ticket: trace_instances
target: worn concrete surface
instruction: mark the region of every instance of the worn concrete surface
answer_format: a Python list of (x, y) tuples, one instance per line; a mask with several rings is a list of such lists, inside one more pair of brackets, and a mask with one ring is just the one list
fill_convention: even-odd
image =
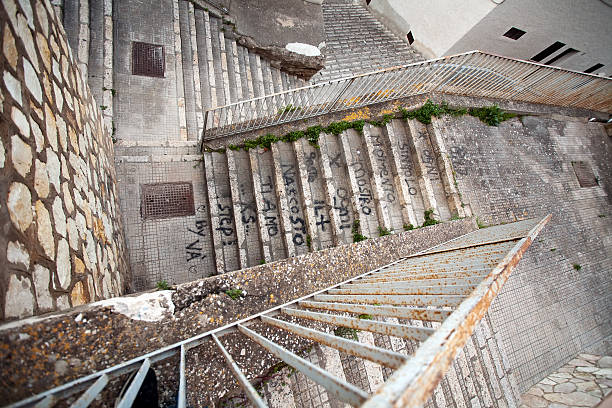
[[(22, 321), (11, 326), (0, 327), (0, 368), (4, 374), (0, 379), (2, 401), (12, 402), (76, 378), (119, 363), (161, 347), (279, 305), (394, 261), (398, 258), (432, 246), (476, 229), (474, 219), (465, 219), (316, 252), (248, 269), (213, 277), (176, 287), (172, 297), (174, 312), (155, 322), (133, 320), (108, 308), (92, 307), (77, 309), (64, 314), (37, 321)], [(190, 394), (201, 402), (215, 399), (233, 387), (229, 372), (220, 369), (224, 364), (217, 353), (205, 345), (189, 352), (188, 357), (192, 363), (189, 373)], [(162, 400), (167, 402), (173, 399), (176, 386), (176, 362), (169, 360), (155, 364), (161, 389)], [(259, 349), (250, 354), (258, 363), (238, 362), (243, 367), (251, 367), (250, 375), (260, 375), (276, 362)], [(225, 290), (240, 287), (248, 295), (237, 302), (223, 294)], [(227, 341), (238, 355), (243, 340), (235, 333)], [(306, 343), (288, 342), (293, 349), (304, 348)], [(209, 384), (218, 384), (212, 390)], [(117, 390), (111, 387), (109, 393)]]

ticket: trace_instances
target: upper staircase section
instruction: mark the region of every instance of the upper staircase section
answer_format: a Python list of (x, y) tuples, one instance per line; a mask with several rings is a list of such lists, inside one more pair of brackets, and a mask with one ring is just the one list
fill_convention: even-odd
[(495, 55), (478, 51), (472, 51), (461, 54), (405, 65), (344, 78), (239, 103), (223, 106), (206, 112), (204, 141), (284, 123), (387, 101), (435, 92), (451, 94), (580, 108), (603, 112), (612, 113), (612, 79), (598, 76)]
[[(188, 0), (163, 0), (158, 6), (166, 11), (147, 10), (148, 6), (129, 0), (117, 3), (88, 0), (65, 0), (55, 7), (62, 18), (70, 45), (81, 69), (87, 76), (94, 97), (108, 119), (107, 125), (119, 139), (134, 140), (197, 140), (202, 131), (204, 112), (222, 106), (294, 89), (306, 85), (305, 80), (274, 67), (264, 56), (239, 44), (235, 24), (213, 11)], [(165, 60), (163, 76), (158, 79), (132, 74), (133, 55), (132, 47), (135, 40), (162, 46)], [(131, 26), (136, 19), (141, 26)]]

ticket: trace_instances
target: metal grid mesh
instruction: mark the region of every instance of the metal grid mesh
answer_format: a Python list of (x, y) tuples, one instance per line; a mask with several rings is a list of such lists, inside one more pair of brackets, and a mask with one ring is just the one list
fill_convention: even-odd
[(141, 214), (143, 219), (169, 218), (173, 217), (195, 215), (193, 191), (193, 187), (191, 182), (178, 182), (176, 183), (161, 183), (141, 184), (142, 193), (141, 198)]
[(576, 162), (572, 162), (572, 166), (578, 180), (580, 187), (593, 187), (598, 185), (597, 180), (590, 165), (586, 162), (582, 161), (578, 161)]
[(163, 46), (148, 43), (136, 42), (132, 42), (132, 74), (155, 77), (164, 77), (165, 69), (165, 56)]

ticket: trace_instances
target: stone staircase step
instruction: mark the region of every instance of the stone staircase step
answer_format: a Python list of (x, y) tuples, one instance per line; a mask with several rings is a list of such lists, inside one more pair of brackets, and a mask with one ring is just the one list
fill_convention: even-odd
[(230, 71), (230, 74), (233, 73), (233, 82), (235, 89), (235, 101), (244, 100), (243, 92), (242, 71), (242, 67), (239, 59), (238, 48), (239, 48), (235, 40), (226, 40), (229, 41), (228, 47), (228, 51), (231, 55), (231, 59), (233, 70)]
[(260, 97), (265, 95), (263, 83), (263, 76), (261, 64), (261, 60), (260, 56), (256, 54), (249, 51), (249, 61), (251, 69), (251, 73), (253, 84), (254, 93), (255, 97)]
[(303, 138), (293, 143), (298, 165), (300, 185), (305, 207), (305, 214), (312, 247), (315, 250), (325, 249), (334, 245), (334, 236), (330, 218), (330, 209), (325, 192), (324, 181), (320, 165), (320, 151)]
[(283, 259), (287, 257), (284, 241), (282, 220), (279, 213), (279, 203), (277, 200), (277, 195), (275, 183), (275, 170), (272, 161), (272, 152), (258, 148), (249, 150), (249, 154), (252, 172), (254, 194), (258, 217), (257, 217), (263, 251), (263, 258), (266, 263)]
[(222, 106), (226, 104), (226, 95), (227, 91), (223, 73), (222, 60), (226, 58), (224, 55), (222, 59), (221, 47), (220, 42), (219, 19), (213, 17), (209, 18), (210, 23), (212, 54), (213, 69), (215, 79), (217, 99), (216, 106)]
[[(197, 140), (198, 128), (196, 117), (197, 106), (201, 106), (201, 98), (196, 105), (195, 73), (193, 59), (193, 51), (197, 52), (197, 45), (194, 43), (195, 51), (192, 47), (192, 39), (190, 19), (190, 5), (193, 10), (193, 5), (187, 1), (178, 1), (179, 11), (179, 18), (182, 64), (182, 74), (185, 103), (185, 110), (187, 129), (187, 136), (188, 140)], [(199, 78), (199, 68), (197, 74)]]
[(283, 235), (285, 239), (285, 245), (289, 257), (304, 254), (309, 252), (306, 239), (308, 235), (307, 225), (304, 214), (304, 205), (300, 191), (298, 179), (298, 169), (293, 149), (291, 144), (283, 142), (272, 144), (272, 149), (275, 177), (276, 189), (280, 205), (281, 217), (283, 224)]
[(421, 190), (427, 192), (423, 195), (425, 208), (434, 209), (434, 216), (439, 219), (445, 220), (449, 220), (451, 216), (446, 199), (446, 194), (441, 180), (440, 173), (433, 150), (429, 141), (429, 133), (426, 126), (416, 120), (408, 120), (408, 124), (411, 136), (409, 139), (412, 144), (417, 171), (420, 180)]
[(210, 109), (217, 106), (217, 102), (216, 79), (214, 73), (214, 69), (212, 47), (212, 41), (210, 27), (210, 18), (208, 12), (198, 8), (195, 11), (198, 52), (198, 58), (200, 71), (201, 89), (203, 109)]
[[(363, 129), (364, 143), (370, 167), (372, 171), (372, 184), (375, 201), (379, 210), (379, 220), (382, 228), (389, 230), (400, 230), (403, 224), (401, 211), (398, 198), (396, 195), (393, 180), (393, 174), (391, 173), (389, 156), (385, 147), (380, 128), (366, 124)], [(384, 214), (381, 218), (380, 214)]]
[(224, 104), (229, 104), (232, 102), (231, 93), (231, 86), (229, 80), (229, 71), (228, 56), (226, 50), (226, 45), (224, 32), (221, 29), (222, 25), (221, 21), (217, 19), (218, 34), (218, 38), (220, 57), (223, 91), (224, 89)]
[(104, 102), (103, 94), (104, 80), (104, 31), (105, 33), (104, 2), (91, 1), (89, 4), (89, 45), (88, 68), (88, 81), (90, 89), (95, 100), (98, 105), (108, 107)]
[(264, 88), (265, 95), (269, 95), (274, 93), (273, 83), (272, 79), (271, 68), (269, 62), (264, 59), (261, 59), (262, 71), (262, 76)]
[(371, 182), (371, 171), (369, 167), (366, 150), (362, 143), (362, 138), (357, 132), (351, 129), (340, 134), (339, 139), (345, 163), (348, 165), (347, 170), (351, 191), (353, 206), (358, 209), (355, 218), (359, 220), (359, 233), (367, 237), (378, 237), (379, 216)]
[[(238, 93), (238, 89), (241, 85), (239, 80), (237, 81), (235, 61), (236, 62), (238, 61), (234, 59), (233, 48), (233, 44), (236, 44), (233, 40), (226, 37), (224, 40), (225, 42), (225, 52), (227, 64), (227, 72), (229, 84), (230, 103), (236, 102), (242, 99), (241, 94), (239, 99)], [(238, 79), (239, 77), (239, 71), (238, 73)]]
[(245, 67), (241, 71), (243, 74), (243, 95), (245, 99), (251, 99), (255, 97), (255, 92), (253, 82), (253, 72), (252, 74), (248, 49), (244, 47), (240, 47), (239, 50), (242, 60), (242, 65)]
[(358, 211), (350, 185), (349, 176), (347, 170), (347, 166), (338, 137), (330, 134), (321, 134), (318, 142), (320, 146), (321, 156), (327, 158), (321, 161), (321, 165), (326, 184), (326, 189), (332, 209), (331, 213), (337, 241), (337, 244), (353, 243), (352, 231), (355, 215)]
[(403, 218), (406, 224), (410, 224), (415, 227), (419, 225), (423, 222), (423, 213), (422, 196), (419, 201), (419, 191), (414, 187), (415, 182), (408, 177), (413, 177), (414, 167), (409, 146), (405, 141), (405, 129), (402, 123), (395, 119), (386, 125), (385, 133), (387, 137), (387, 141), (390, 151), (391, 161), (391, 165), (394, 176), (394, 182), (400, 203)]
[(235, 270), (240, 269), (237, 238), (233, 212), (233, 205), (228, 172), (227, 160), (225, 154), (214, 152), (207, 152), (203, 154), (208, 193), (209, 207), (216, 265), (218, 273), (223, 273)]
[(440, 170), (441, 178), (446, 194), (446, 200), (448, 204), (450, 212), (455, 216), (464, 217), (471, 214), (467, 214), (460, 197), (457, 189), (456, 180), (451, 161), (451, 156), (442, 137), (442, 124), (441, 120), (437, 118), (433, 118), (431, 126), (428, 127), (429, 130), (430, 140)]
[(245, 268), (260, 264), (263, 259), (257, 221), (257, 209), (253, 187), (249, 154), (244, 151), (233, 151), (228, 149), (226, 152), (227, 158), (229, 177), (233, 206), (234, 222), (236, 226), (236, 232), (240, 264), (240, 268)]

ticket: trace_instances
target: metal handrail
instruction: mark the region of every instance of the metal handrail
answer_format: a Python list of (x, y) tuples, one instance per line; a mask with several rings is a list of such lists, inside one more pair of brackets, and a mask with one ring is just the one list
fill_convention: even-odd
[[(111, 379), (138, 370), (119, 406), (129, 406), (135, 397), (151, 364), (179, 353), (178, 407), (186, 407), (186, 352), (207, 342), (216, 346), (248, 398), (257, 407), (266, 406), (221, 342), (222, 335), (238, 331), (326, 389), (339, 400), (355, 405), (372, 406), (420, 406), (425, 402), (496, 296), (523, 254), (550, 218), (550, 214), (540, 220), (528, 220), (475, 231), (355, 277), (333, 286), (224, 326), (187, 339), (9, 405), (11, 407), (46, 406), (81, 391), (86, 390), (72, 407), (85, 407), (101, 392)], [(247, 327), (258, 322), (280, 328), (290, 333), (397, 370), (372, 396), (291, 352), (270, 339)], [(415, 340), (422, 342), (414, 355), (409, 357), (392, 351), (332, 335), (277, 318), (280, 314), (288, 316)], [(436, 328), (385, 322), (381, 320), (363, 320), (327, 312), (333, 311), (436, 322), (442, 323)], [(439, 279), (449, 272), (454, 275), (451, 280)], [(460, 273), (451, 271), (458, 266), (465, 267)], [(497, 266), (489, 265), (493, 258)]]
[(476, 50), (451, 56), (423, 61), (384, 69), (285, 91), (213, 108), (205, 112), (205, 124), (200, 141), (205, 141), (228, 135), (235, 134), (325, 114), (411, 96), (434, 92), (475, 97), (485, 97), (579, 108), (612, 113), (612, 79), (533, 62), (501, 56)]

